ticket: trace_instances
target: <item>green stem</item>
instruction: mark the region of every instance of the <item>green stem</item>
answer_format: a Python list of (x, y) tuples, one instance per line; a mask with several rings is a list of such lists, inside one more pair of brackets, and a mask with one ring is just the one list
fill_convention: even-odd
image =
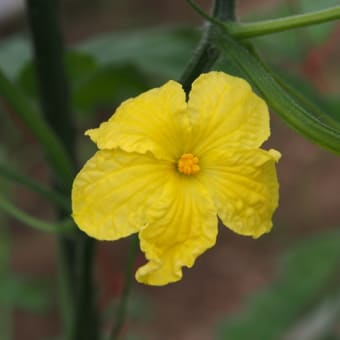
[[(59, 22), (57, 0), (26, 0), (28, 16), (32, 36), (35, 58), (35, 62), (40, 93), (40, 98), (42, 110), (46, 119), (54, 131), (61, 139), (63, 144), (74, 164), (76, 163), (74, 153), (74, 131), (69, 96), (69, 90), (64, 63), (64, 49)], [(73, 239), (59, 237), (60, 261), (60, 267), (62, 298), (62, 308), (65, 333), (63, 339), (82, 340), (95, 340), (98, 335), (97, 323), (88, 321), (95, 315), (92, 287), (93, 240), (80, 233)], [(56, 187), (63, 193), (69, 195), (73, 178), (69, 180), (65, 179), (62, 187), (57, 181)], [(88, 275), (86, 277), (91, 283), (83, 281), (83, 276), (78, 274), (80, 261), (83, 269), (87, 266)], [(65, 212), (59, 211), (61, 219), (65, 216)], [(85, 301), (80, 301), (85, 298)]]
[(339, 19), (340, 17), (340, 6), (335, 6), (330, 8), (318, 11), (297, 15), (281, 18), (250, 23), (226, 23), (225, 26), (229, 34), (236, 38), (243, 39), (259, 36), (292, 29), (300, 27), (318, 24), (329, 21)]
[(207, 13), (193, 0), (186, 0), (195, 11), (209, 22), (226, 30), (227, 30), (228, 34), (235, 38), (241, 39), (245, 39), (274, 33), (301, 27), (313, 25), (338, 19), (340, 18), (340, 6), (336, 6), (326, 9), (303, 14), (290, 16), (282, 18), (268, 20), (251, 23), (229, 22), (224, 22), (219, 18), (215, 16), (211, 16)]
[(135, 259), (137, 254), (138, 248), (139, 243), (137, 235), (134, 235), (131, 241), (127, 261), (125, 269), (125, 280), (123, 292), (121, 297), (119, 303), (116, 314), (117, 316), (114, 324), (112, 330), (110, 338), (111, 340), (115, 340), (119, 338), (120, 332), (124, 323), (126, 315), (127, 307), (132, 284), (133, 274), (132, 272)]
[(52, 190), (38, 181), (31, 179), (31, 178), (20, 173), (12, 167), (10, 167), (4, 164), (0, 163), (0, 176), (1, 176), (8, 180), (18, 183), (39, 194), (43, 197), (47, 199), (51, 202), (56, 204), (62, 209), (66, 212), (70, 212), (70, 204), (69, 200), (60, 193)]
[(46, 232), (57, 233), (63, 233), (68, 230), (69, 231), (71, 230), (72, 220), (68, 219), (58, 223), (50, 223), (34, 217), (24, 212), (18, 208), (4, 197), (0, 194), (0, 209), (9, 215), (27, 225), (35, 229)]
[[(214, 26), (208, 21), (201, 39), (180, 79), (180, 80), (186, 93), (189, 93), (193, 81), (203, 72), (209, 71), (220, 56), (220, 51), (211, 40), (215, 30)], [(215, 0), (212, 12), (213, 14), (212, 20), (216, 20), (220, 22), (224, 20), (234, 21), (236, 19), (235, 10), (235, 1)], [(192, 0), (187, 0), (190, 5), (196, 9), (196, 5)]]
[[(85, 235), (79, 235), (82, 239), (77, 243), (78, 248), (76, 261), (77, 265), (76, 272), (76, 281), (84, 283), (78, 286), (76, 305), (75, 325), (74, 330), (73, 339), (84, 339), (95, 340), (99, 339), (98, 328), (98, 315), (95, 309), (93, 291), (92, 272), (95, 249), (95, 244), (92, 239), (91, 239)], [(89, 324), (93, 325), (90, 328), (85, 326)]]
[(64, 49), (61, 32), (59, 24), (57, 0), (51, 0), (47, 1), (41, 0), (27, 0), (27, 8), (34, 48), (35, 60), (41, 103), (45, 117), (48, 122), (55, 132), (59, 137), (70, 155), (74, 157), (74, 131), (70, 103), (70, 93), (64, 64), (65, 62)]

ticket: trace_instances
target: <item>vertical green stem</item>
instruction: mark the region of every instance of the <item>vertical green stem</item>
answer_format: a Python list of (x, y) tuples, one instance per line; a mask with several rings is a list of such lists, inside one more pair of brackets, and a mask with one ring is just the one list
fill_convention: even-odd
[(70, 93), (64, 63), (64, 49), (61, 31), (59, 25), (57, 0), (26, 0), (28, 16), (32, 36), (35, 58), (35, 63), (39, 87), (41, 103), (46, 120), (60, 138), (70, 155), (74, 156), (74, 133), (70, 103)]
[[(70, 104), (70, 94), (65, 67), (65, 59), (63, 42), (59, 22), (57, 0), (26, 0), (27, 10), (32, 37), (35, 59), (36, 72), (39, 86), (41, 106), (45, 118), (51, 127), (60, 138), (75, 165), (74, 139), (75, 137)], [(91, 319), (95, 313), (94, 308), (92, 284), (93, 241), (84, 235), (78, 233), (72, 238), (58, 237), (59, 247), (60, 277), (62, 300), (62, 314), (64, 326), (64, 332), (63, 339), (86, 340), (95, 340), (98, 334), (97, 323)], [(55, 177), (56, 189), (65, 195), (70, 195), (71, 181)], [(65, 218), (65, 213), (59, 211), (60, 218)]]
[(72, 339), (87, 340), (95, 340), (99, 339), (98, 326), (98, 314), (95, 308), (94, 303), (92, 273), (93, 264), (94, 260), (95, 244), (92, 239), (91, 239), (85, 235), (79, 235), (76, 263), (76, 282), (78, 282), (77, 291), (75, 322)]
[[(209, 71), (214, 64), (218, 59), (220, 55), (220, 51), (212, 41), (212, 36), (214, 35), (215, 27), (207, 22), (205, 30), (200, 41), (180, 80), (186, 93), (190, 92), (192, 82), (203, 72)], [(215, 0), (212, 12), (214, 17), (220, 20), (227, 21), (236, 21), (235, 6), (235, 0), (225, 1), (227, 0)]]
[(113, 326), (110, 338), (112, 340), (118, 340), (120, 332), (124, 323), (131, 287), (133, 276), (133, 265), (137, 254), (139, 241), (137, 235), (134, 235), (130, 243), (129, 252), (125, 269), (125, 281), (121, 299), (120, 299), (116, 314), (116, 319)]

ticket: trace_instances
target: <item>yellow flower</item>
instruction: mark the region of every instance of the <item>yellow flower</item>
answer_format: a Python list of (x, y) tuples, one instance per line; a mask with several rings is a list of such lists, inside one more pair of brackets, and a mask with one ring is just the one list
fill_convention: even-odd
[(137, 270), (136, 279), (140, 282), (152, 285), (162, 285), (182, 279), (182, 266), (192, 267), (197, 257), (215, 244), (217, 233), (217, 214), (225, 225), (236, 233), (257, 238), (272, 228), (272, 215), (278, 204), (278, 186), (275, 165), (281, 154), (274, 150), (266, 151), (258, 148), (270, 135), (268, 110), (264, 101), (255, 94), (245, 80), (218, 71), (201, 75), (193, 84), (188, 101), (180, 84), (171, 80), (161, 87), (150, 90), (121, 104), (114, 115), (96, 129), (89, 130), (85, 133), (97, 144), (99, 151), (87, 162), (74, 181), (72, 195), (73, 217), (79, 228), (92, 237), (102, 240), (115, 240), (138, 232), (141, 248), (148, 260), (147, 264)]

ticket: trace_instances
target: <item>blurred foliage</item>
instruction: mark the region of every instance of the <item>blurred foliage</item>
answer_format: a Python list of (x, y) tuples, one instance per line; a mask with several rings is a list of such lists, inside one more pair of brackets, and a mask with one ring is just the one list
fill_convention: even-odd
[(99, 64), (104, 65), (115, 63), (119, 64), (128, 62), (134, 64), (142, 69), (146, 73), (152, 75), (161, 81), (172, 79), (178, 79), (185, 66), (190, 58), (194, 46), (199, 37), (195, 30), (184, 28), (178, 28), (165, 27), (161, 28), (157, 28), (126, 32), (111, 33), (106, 35), (97, 37), (79, 45), (77, 49), (94, 56)]
[[(147, 79), (138, 68), (132, 64), (125, 63), (108, 65), (99, 65), (96, 61), (94, 57), (83, 53), (71, 51), (66, 54), (66, 65), (71, 87), (73, 108), (78, 112), (84, 112), (91, 113), (99, 107), (112, 107), (113, 103), (118, 103), (129, 96), (134, 96), (143, 91), (148, 87)], [(33, 63), (26, 63), (18, 75), (17, 83), (20, 87), (32, 100), (36, 100), (37, 96), (37, 85)]]
[[(338, 287), (340, 276), (338, 269), (340, 262), (340, 232), (336, 231), (322, 234), (307, 239), (286, 253), (280, 266), (282, 271), (280, 279), (251, 298), (247, 307), (236, 316), (230, 316), (220, 327), (217, 339), (249, 340), (247, 339), (264, 340), (281, 339), (292, 326), (304, 315), (330, 295), (332, 290), (337, 289), (337, 293), (340, 297), (340, 292)], [(334, 311), (339, 313), (339, 307)], [(340, 302), (334, 300), (337, 304)], [(334, 323), (340, 320), (336, 319)]]

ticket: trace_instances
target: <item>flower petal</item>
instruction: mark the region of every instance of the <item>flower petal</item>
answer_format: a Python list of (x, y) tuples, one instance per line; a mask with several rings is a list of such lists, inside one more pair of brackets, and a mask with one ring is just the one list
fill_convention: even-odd
[(202, 170), (197, 178), (203, 183), (210, 193), (217, 209), (217, 213), (225, 225), (238, 234), (252, 236), (256, 238), (265, 233), (269, 232), (272, 226), (272, 215), (278, 204), (278, 184), (275, 166), (275, 162), (280, 158), (280, 153), (275, 150), (264, 151), (260, 149), (248, 150), (234, 150), (225, 151), (224, 153), (211, 153), (202, 159), (200, 163)]
[(224, 150), (228, 148), (240, 148), (245, 149), (258, 147), (268, 138), (270, 133), (269, 126), (269, 115), (266, 103), (254, 93), (248, 83), (244, 80), (240, 78), (231, 76), (221, 72), (211, 72), (202, 75), (194, 81), (190, 94), (188, 106), (193, 135), (192, 148), (198, 156), (205, 152), (215, 149)]
[(149, 261), (146, 265), (138, 269), (136, 274), (136, 278), (139, 282), (151, 285), (164, 285), (168, 283), (177, 281), (182, 278), (182, 266), (192, 267), (197, 257), (215, 244), (217, 232), (217, 220), (216, 211), (212, 201), (208, 193), (200, 183), (194, 178), (188, 178), (184, 175), (175, 174), (171, 180), (167, 183), (165, 190), (157, 205), (153, 207), (152, 215), (153, 219), (149, 226), (141, 230), (139, 234), (141, 247)]
[(91, 236), (101, 240), (115, 240), (136, 232), (147, 223), (145, 213), (147, 207), (160, 196), (169, 171), (171, 167), (168, 162), (156, 160), (149, 154), (144, 155), (133, 153), (129, 153), (119, 150), (101, 150), (96, 153), (85, 165), (74, 180), (72, 191), (72, 201), (73, 217), (78, 227)]
[(151, 151), (155, 157), (162, 159), (173, 160), (183, 151), (183, 143), (182, 138), (190, 130), (185, 98), (185, 94), (180, 84), (174, 81), (170, 81), (161, 87), (150, 90), (132, 99), (130, 99), (122, 103), (111, 118), (106, 122), (102, 123), (99, 128), (89, 130), (85, 133), (97, 144), (99, 149), (113, 149), (118, 147), (128, 152), (146, 153), (147, 151)]

